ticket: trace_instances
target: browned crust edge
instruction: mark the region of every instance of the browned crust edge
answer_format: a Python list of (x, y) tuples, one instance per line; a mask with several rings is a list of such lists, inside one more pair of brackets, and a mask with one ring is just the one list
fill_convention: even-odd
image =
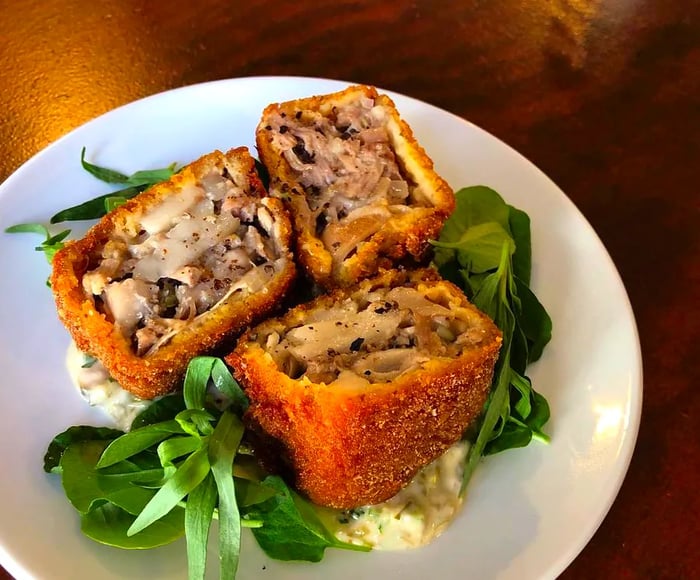
[(214, 151), (185, 167), (168, 181), (154, 186), (108, 214), (81, 239), (67, 243), (54, 257), (51, 282), (59, 318), (69, 331), (79, 349), (94, 356), (102, 362), (112, 377), (124, 388), (140, 398), (149, 399), (166, 394), (174, 389), (182, 378), (192, 357), (209, 352), (270, 312), (280, 301), (295, 278), (296, 270), (291, 252), (287, 252), (286, 264), (264, 291), (246, 297), (245, 301), (238, 300), (235, 293), (215, 308), (176, 334), (170, 342), (148, 357), (136, 357), (129, 343), (106, 317), (96, 309), (93, 299), (86, 295), (82, 287), (82, 278), (88, 269), (89, 256), (101, 248), (115, 228), (123, 228), (146, 209), (157, 204), (177, 187), (195, 182), (211, 168), (227, 166), (232, 170), (245, 171), (251, 183), (251, 190), (258, 194), (267, 208), (279, 222), (282, 247), (290, 247), (291, 227), (286, 211), (280, 201), (266, 196), (264, 188), (255, 170), (254, 161), (245, 147), (230, 150), (226, 155), (219, 151)]
[[(437, 238), (443, 224), (454, 208), (455, 200), (453, 190), (434, 170), (434, 163), (416, 140), (410, 127), (400, 116), (393, 102), (388, 96), (379, 94), (374, 87), (357, 85), (336, 93), (272, 104), (265, 108), (256, 132), (256, 144), (261, 159), (271, 175), (270, 193), (284, 199), (290, 210), (296, 235), (296, 254), (300, 263), (310, 277), (325, 288), (346, 287), (385, 268), (391, 267), (394, 261), (409, 257), (420, 263), (429, 249), (429, 240)], [(266, 127), (266, 118), (273, 113), (292, 115), (301, 110), (328, 111), (335, 105), (354, 99), (359, 95), (375, 99), (376, 103), (384, 106), (390, 114), (389, 132), (394, 150), (403, 169), (415, 182), (422, 185), (434, 203), (434, 207), (417, 209), (407, 215), (394, 217), (380, 230), (359, 246), (356, 255), (345, 261), (339, 272), (332, 272), (332, 257), (315, 233), (315, 226), (310, 221), (300, 202), (305, 193), (287, 161), (273, 149)]]
[[(391, 383), (377, 384), (362, 390), (342, 390), (312, 383), (308, 379), (294, 380), (278, 370), (273, 360), (259, 345), (248, 340), (253, 328), (241, 338), (237, 347), (226, 359), (252, 402), (245, 418), (248, 426), (281, 453), (274, 457), (263, 450), (263, 460), (267, 468), (284, 472), (291, 466), (295, 486), (316, 504), (345, 509), (382, 502), (393, 496), (408, 483), (420, 468), (435, 459), (461, 438), (466, 427), (480, 414), (488, 394), (501, 343), (501, 334), (490, 319), (468, 303), (459, 289), (427, 269), (410, 274), (392, 271), (361, 283), (360, 288), (369, 288), (373, 284), (396, 284), (410, 276), (417, 276), (429, 285), (444, 284), (463, 299), (462, 306), (472, 309), (488, 331), (480, 347), (466, 351), (456, 359), (433, 359), (421, 370), (407, 373)], [(302, 318), (305, 312), (344, 298), (351, 293), (347, 290), (338, 290), (311, 303), (294, 309), (278, 320), (281, 324)]]

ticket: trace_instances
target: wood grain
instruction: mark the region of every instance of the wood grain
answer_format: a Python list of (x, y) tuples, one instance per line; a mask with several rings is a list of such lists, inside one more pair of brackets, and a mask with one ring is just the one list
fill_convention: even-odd
[(6, 178), (27, 159), (71, 129), (119, 105), (167, 89), (209, 80), (250, 75), (304, 75), (346, 79), (375, 85), (425, 100), (478, 124), (522, 152), (557, 182), (588, 218), (610, 252), (627, 287), (639, 325), (645, 368), (645, 403), (637, 448), (620, 495), (594, 538), (562, 578), (700, 578), (700, 439), (695, 421), (700, 415), (700, 338), (699, 334), (700, 274), (700, 3), (659, 0), (524, 0), (432, 2), (317, 1), (313, 2), (253, 1), (237, 4), (217, 0), (153, 2), (107, 0), (89, 5), (75, 0), (45, 0), (33, 3), (4, 2), (0, 8), (0, 179)]

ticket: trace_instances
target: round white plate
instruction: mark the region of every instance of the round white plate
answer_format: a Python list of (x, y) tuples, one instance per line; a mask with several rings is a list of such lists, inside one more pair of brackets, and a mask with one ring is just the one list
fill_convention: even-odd
[[(594, 231), (561, 190), (530, 162), (496, 138), (456, 116), (416, 100), (393, 94), (397, 107), (436, 164), (436, 169), (455, 188), (478, 184), (488, 185), (531, 216), (533, 235), (533, 288), (554, 319), (554, 337), (543, 358), (529, 370), (534, 384), (549, 400), (553, 416), (547, 427), (553, 443), (506, 452), (484, 461), (471, 484), (464, 510), (449, 529), (430, 546), (413, 551), (360, 553), (330, 550), (322, 563), (279, 563), (265, 557), (246, 530), (238, 579), (350, 579), (361, 578), (522, 579), (555, 577), (576, 557), (596, 530), (614, 500), (626, 472), (638, 430), (642, 396), (640, 348), (633, 315), (623, 285), (610, 258)], [(42, 472), (42, 453), (53, 436), (72, 424), (107, 424), (104, 416), (85, 405), (71, 385), (63, 363), (69, 336), (57, 320), (51, 293), (44, 284), (50, 269), (41, 253), (32, 251), (38, 236), (0, 234), (0, 423), (3, 429), (0, 438), (0, 563), (18, 578), (165, 579), (186, 577), (184, 541), (147, 552), (129, 552), (98, 545), (80, 534), (78, 516), (63, 495), (59, 477)], [(245, 78), (191, 86), (150, 97), (115, 110), (75, 130), (30, 160), (0, 187), (0, 230), (20, 222), (44, 222), (57, 211), (108, 191), (107, 187), (80, 169), (80, 149), (86, 145), (90, 161), (128, 172), (190, 161), (211, 150), (246, 145), (253, 149), (255, 127), (265, 104), (340, 90), (348, 83), (306, 78)], [(213, 550), (210, 555), (212, 578), (217, 574)]]

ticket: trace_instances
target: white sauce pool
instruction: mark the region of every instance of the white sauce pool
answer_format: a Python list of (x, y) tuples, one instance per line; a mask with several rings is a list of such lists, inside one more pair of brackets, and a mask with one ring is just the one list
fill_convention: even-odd
[(464, 462), (469, 446), (468, 442), (461, 442), (454, 445), (439, 458), (427, 466), (402, 490), (392, 498), (384, 503), (343, 512), (329, 510), (324, 519), (337, 538), (343, 541), (382, 550), (399, 550), (415, 548), (429, 543), (442, 533), (457, 514), (463, 502), (460, 492)]
[[(400, 550), (414, 548), (430, 543), (446, 529), (461, 507), (463, 499), (460, 495), (460, 491), (464, 462), (469, 446), (468, 442), (460, 442), (448, 449), (444, 455), (422, 469), (408, 485), (391, 499), (381, 504), (346, 511), (318, 508), (319, 514), (326, 525), (339, 540), (382, 550)], [(81, 352), (72, 341), (68, 350), (66, 363), (71, 378), (83, 397), (90, 405), (99, 407), (112, 418), (117, 428), (127, 432), (134, 418), (152, 402), (141, 400), (122, 388), (111, 378), (102, 364)]]
[(106, 414), (112, 418), (117, 428), (124, 431), (128, 431), (133, 419), (152, 402), (139, 399), (127, 391), (121, 388), (119, 384), (111, 378), (102, 364), (98, 361), (82, 353), (72, 341), (66, 355), (66, 364), (70, 377), (83, 398), (92, 406), (100, 407)]

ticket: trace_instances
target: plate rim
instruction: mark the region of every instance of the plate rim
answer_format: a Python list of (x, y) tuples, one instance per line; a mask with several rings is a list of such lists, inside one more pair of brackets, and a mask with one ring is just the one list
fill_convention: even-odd
[[(408, 95), (377, 86), (378, 90), (393, 98), (397, 96), (422, 107), (427, 107), (450, 116), (452, 121), (468, 125), (472, 131), (477, 131), (489, 139), (494, 140), (536, 171), (539, 179), (547, 181), (561, 196), (570, 210), (586, 229), (606, 262), (605, 266), (611, 273), (620, 296), (624, 301), (625, 317), (631, 328), (634, 347), (634, 360), (630, 361), (630, 367), (634, 372), (630, 379), (630, 397), (627, 402), (628, 420), (623, 434), (624, 445), (616, 463), (618, 467), (612, 480), (607, 484), (605, 501), (599, 504), (597, 517), (591, 520), (585, 534), (565, 553), (561, 553), (558, 559), (552, 561), (550, 568), (556, 576), (564, 571), (585, 549), (606, 518), (617, 498), (628, 472), (637, 444), (644, 398), (643, 363), (640, 336), (634, 311), (622, 277), (608, 250), (589, 221), (564, 191), (537, 165), (507, 143), (490, 132), (450, 111)], [(338, 79), (309, 76), (281, 75), (251, 75), (194, 83), (157, 92), (118, 106), (80, 124), (34, 154), (11, 173), (0, 185), (0, 205), (4, 197), (4, 192), (31, 172), (37, 160), (51, 150), (59, 148), (77, 132), (85, 130), (90, 126), (100, 124), (104, 118), (118, 111), (160, 99), (167, 95), (237, 83), (260, 82), (281, 83), (285, 82), (334, 83), (341, 85), (361, 84), (355, 82)], [(6, 548), (5, 542), (0, 537), (0, 564), (16, 578), (32, 577), (30, 572), (21, 565)]]

